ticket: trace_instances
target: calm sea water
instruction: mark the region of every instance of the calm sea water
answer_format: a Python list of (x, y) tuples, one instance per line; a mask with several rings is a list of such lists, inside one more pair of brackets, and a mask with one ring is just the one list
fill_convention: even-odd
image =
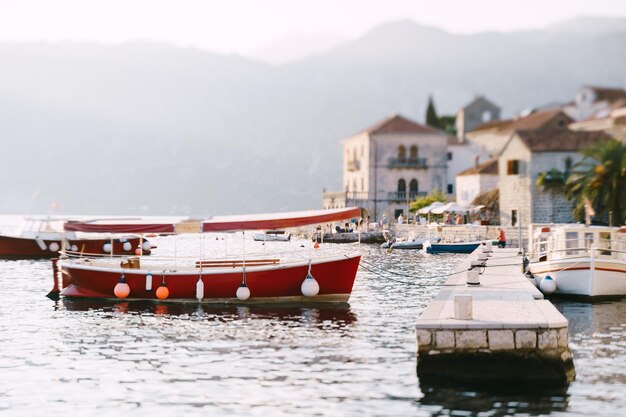
[[(50, 261), (0, 261), (0, 415), (38, 416), (76, 415), (117, 416), (129, 411), (136, 416), (178, 415), (263, 416), (390, 416), (623, 415), (626, 408), (626, 301), (593, 304), (558, 302), (557, 306), (570, 321), (571, 346), (578, 375), (576, 381), (563, 391), (505, 394), (458, 387), (421, 387), (416, 374), (416, 347), (413, 324), (444, 278), (415, 279), (452, 271), (463, 255), (433, 256), (414, 251), (387, 253), (372, 245), (326, 245), (326, 250), (338, 253), (361, 250), (365, 261), (406, 274), (406, 278), (360, 269), (349, 305), (308, 307), (176, 305), (145, 302), (52, 301), (45, 297), (52, 284)], [(175, 244), (171, 238), (156, 239), (159, 254), (186, 253), (195, 250), (197, 237), (182, 237)], [(241, 250), (241, 240), (233, 236), (227, 241), (204, 239), (204, 252), (221, 253)], [(297, 240), (287, 245), (275, 243), (262, 246), (249, 240), (245, 250), (263, 252), (286, 247), (306, 253)]]

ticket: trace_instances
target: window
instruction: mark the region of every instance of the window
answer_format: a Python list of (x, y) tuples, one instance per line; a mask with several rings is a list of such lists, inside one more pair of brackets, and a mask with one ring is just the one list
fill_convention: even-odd
[(404, 179), (400, 179), (398, 182), (398, 186), (397, 190), (399, 193), (403, 193), (406, 192), (406, 182)]
[(578, 251), (573, 249), (579, 248), (578, 247), (578, 232), (566, 232), (565, 235), (565, 248), (568, 249), (566, 253), (568, 255), (576, 255)]
[(520, 172), (520, 161), (518, 160), (507, 160), (507, 175), (518, 175)]
[(418, 147), (415, 145), (414, 145), (410, 147), (410, 160), (413, 161), (417, 161), (418, 155)]
[(412, 179), (410, 182), (409, 189), (411, 193), (417, 193), (418, 191), (418, 182), (416, 179)]
[(453, 194), (453, 184), (448, 184), (447, 187), (447, 193), (449, 194)]
[(401, 209), (396, 209), (394, 213), (394, 218), (396, 219), (401, 215), (403, 215), (403, 210)]
[(453, 153), (451, 152), (447, 152), (447, 160), (450, 161), (453, 159)]
[(599, 255), (604, 255), (609, 256), (612, 254), (611, 247), (611, 237), (610, 232), (599, 232), (598, 248), (604, 250), (600, 250)]
[(398, 160), (401, 161), (401, 162), (406, 160), (406, 150), (405, 146), (401, 145), (398, 148)]
[(518, 222), (518, 210), (512, 210), (511, 213), (511, 222), (512, 226), (517, 226)]
[(482, 112), (481, 118), (483, 123), (488, 122), (492, 120), (492, 113), (488, 110), (486, 110)]

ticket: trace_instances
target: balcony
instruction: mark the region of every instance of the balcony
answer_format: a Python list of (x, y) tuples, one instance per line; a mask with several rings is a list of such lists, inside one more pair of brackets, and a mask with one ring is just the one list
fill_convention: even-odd
[[(407, 202), (407, 192), (388, 192), (388, 201)], [(425, 197), (427, 194), (427, 192), (412, 191), (408, 193), (408, 201), (412, 201), (419, 197)]]
[(346, 200), (349, 201), (363, 201), (368, 200), (368, 192), (347, 192), (346, 195)]
[(425, 158), (406, 159), (394, 158), (390, 158), (388, 161), (387, 167), (391, 169), (394, 168), (399, 168), (420, 169), (427, 169), (427, 159)]
[(347, 170), (352, 172), (355, 171), (359, 171), (360, 167), (360, 161), (357, 160), (347, 161)]

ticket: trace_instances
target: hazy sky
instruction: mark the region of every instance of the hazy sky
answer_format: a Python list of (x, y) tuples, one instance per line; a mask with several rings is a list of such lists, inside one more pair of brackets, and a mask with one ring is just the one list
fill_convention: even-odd
[(449, 31), (463, 33), (490, 30), (504, 31), (540, 27), (558, 21), (582, 15), (607, 16), (626, 16), (626, 1), (618, 0), (384, 0), (221, 0), (0, 0), (0, 40), (85, 40), (115, 43), (138, 39), (164, 41), (183, 46), (192, 46), (223, 53), (244, 53), (289, 34), (331, 34), (349, 38), (357, 37), (378, 24), (392, 20), (406, 19), (443, 28)]

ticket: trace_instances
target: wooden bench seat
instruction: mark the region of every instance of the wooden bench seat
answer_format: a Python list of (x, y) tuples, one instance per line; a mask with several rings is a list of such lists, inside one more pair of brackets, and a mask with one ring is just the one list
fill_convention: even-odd
[[(204, 268), (227, 267), (232, 267), (232, 268), (244, 266), (244, 260), (199, 260), (201, 261), (196, 261), (195, 266), (197, 268)], [(271, 265), (275, 265), (280, 263), (280, 259), (251, 259), (245, 261), (245, 266), (256, 266)]]

